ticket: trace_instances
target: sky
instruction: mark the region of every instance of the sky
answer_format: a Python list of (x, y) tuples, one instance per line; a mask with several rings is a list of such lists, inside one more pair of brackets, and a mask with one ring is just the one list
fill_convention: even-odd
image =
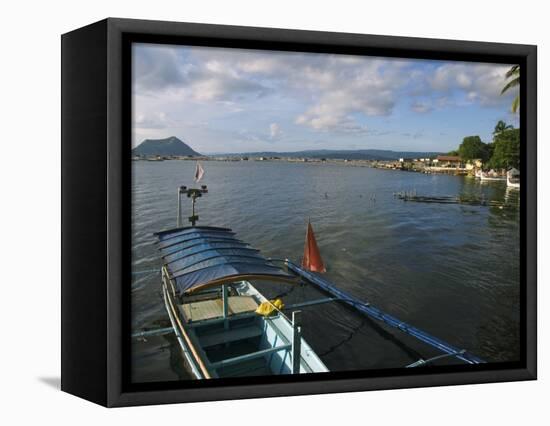
[(510, 107), (517, 90), (501, 95), (509, 65), (293, 52), (281, 52), (224, 48), (146, 44), (134, 44), (132, 57), (133, 147), (145, 140), (176, 136), (202, 154), (270, 151), (283, 152), (313, 149), (386, 149), (398, 151), (425, 151), (446, 152), (457, 148), (465, 136), (478, 135), (486, 142), (490, 142), (495, 124), (499, 119), (518, 127), (519, 116), (510, 112)]

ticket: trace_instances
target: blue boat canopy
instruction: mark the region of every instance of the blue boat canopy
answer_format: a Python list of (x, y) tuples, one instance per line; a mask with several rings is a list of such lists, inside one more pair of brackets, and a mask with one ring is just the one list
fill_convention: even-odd
[(194, 226), (174, 229), (157, 233), (159, 249), (166, 269), (179, 295), (188, 294), (205, 288), (242, 280), (256, 280), (296, 282), (296, 277), (276, 266), (260, 254), (259, 250), (253, 248), (248, 244), (236, 238), (234, 232), (227, 228), (223, 228), (203, 226)]

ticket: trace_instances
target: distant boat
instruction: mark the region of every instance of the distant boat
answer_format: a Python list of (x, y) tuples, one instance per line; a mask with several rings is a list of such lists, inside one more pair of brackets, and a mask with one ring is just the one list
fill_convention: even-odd
[(483, 181), (505, 181), (506, 177), (500, 175), (493, 170), (492, 170), (488, 172), (481, 172), (479, 178)]
[(507, 172), (507, 186), (511, 188), (520, 188), (520, 175), (518, 170), (514, 168), (513, 168)]

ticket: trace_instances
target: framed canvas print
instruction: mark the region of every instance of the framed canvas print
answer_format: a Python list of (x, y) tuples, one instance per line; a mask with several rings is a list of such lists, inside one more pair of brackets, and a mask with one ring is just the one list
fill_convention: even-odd
[(117, 406), (536, 379), (536, 46), (117, 19), (107, 19), (62, 36), (62, 390), (107, 406)]

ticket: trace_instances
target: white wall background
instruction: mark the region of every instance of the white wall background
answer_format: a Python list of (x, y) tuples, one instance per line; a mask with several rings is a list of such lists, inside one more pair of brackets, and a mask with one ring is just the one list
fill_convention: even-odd
[[(549, 174), (544, 168), (550, 155), (549, 131), (545, 119), (550, 114), (549, 97), (546, 81), (550, 72), (548, 53), (548, 14), (542, 1), (424, 1), (312, 1), (280, 0), (270, 2), (237, 0), (164, 1), (22, 1), (1, 3), (0, 92), (0, 150), (1, 250), (2, 268), (0, 310), (0, 424), (51, 423), (89, 425), (123, 424), (149, 425), (167, 422), (178, 424), (265, 424), (306, 422), (310, 424), (440, 424), (452, 425), (481, 424), (517, 425), (521, 423), (543, 424), (548, 412), (549, 373), (547, 364), (549, 344), (547, 293), (545, 288), (550, 272), (545, 262), (550, 234), (547, 219), (550, 213), (548, 196)], [(179, 405), (107, 410), (58, 391), (60, 346), (60, 34), (109, 16), (333, 31), (537, 44), (539, 48), (539, 292), (539, 381), (531, 382), (422, 389)]]

